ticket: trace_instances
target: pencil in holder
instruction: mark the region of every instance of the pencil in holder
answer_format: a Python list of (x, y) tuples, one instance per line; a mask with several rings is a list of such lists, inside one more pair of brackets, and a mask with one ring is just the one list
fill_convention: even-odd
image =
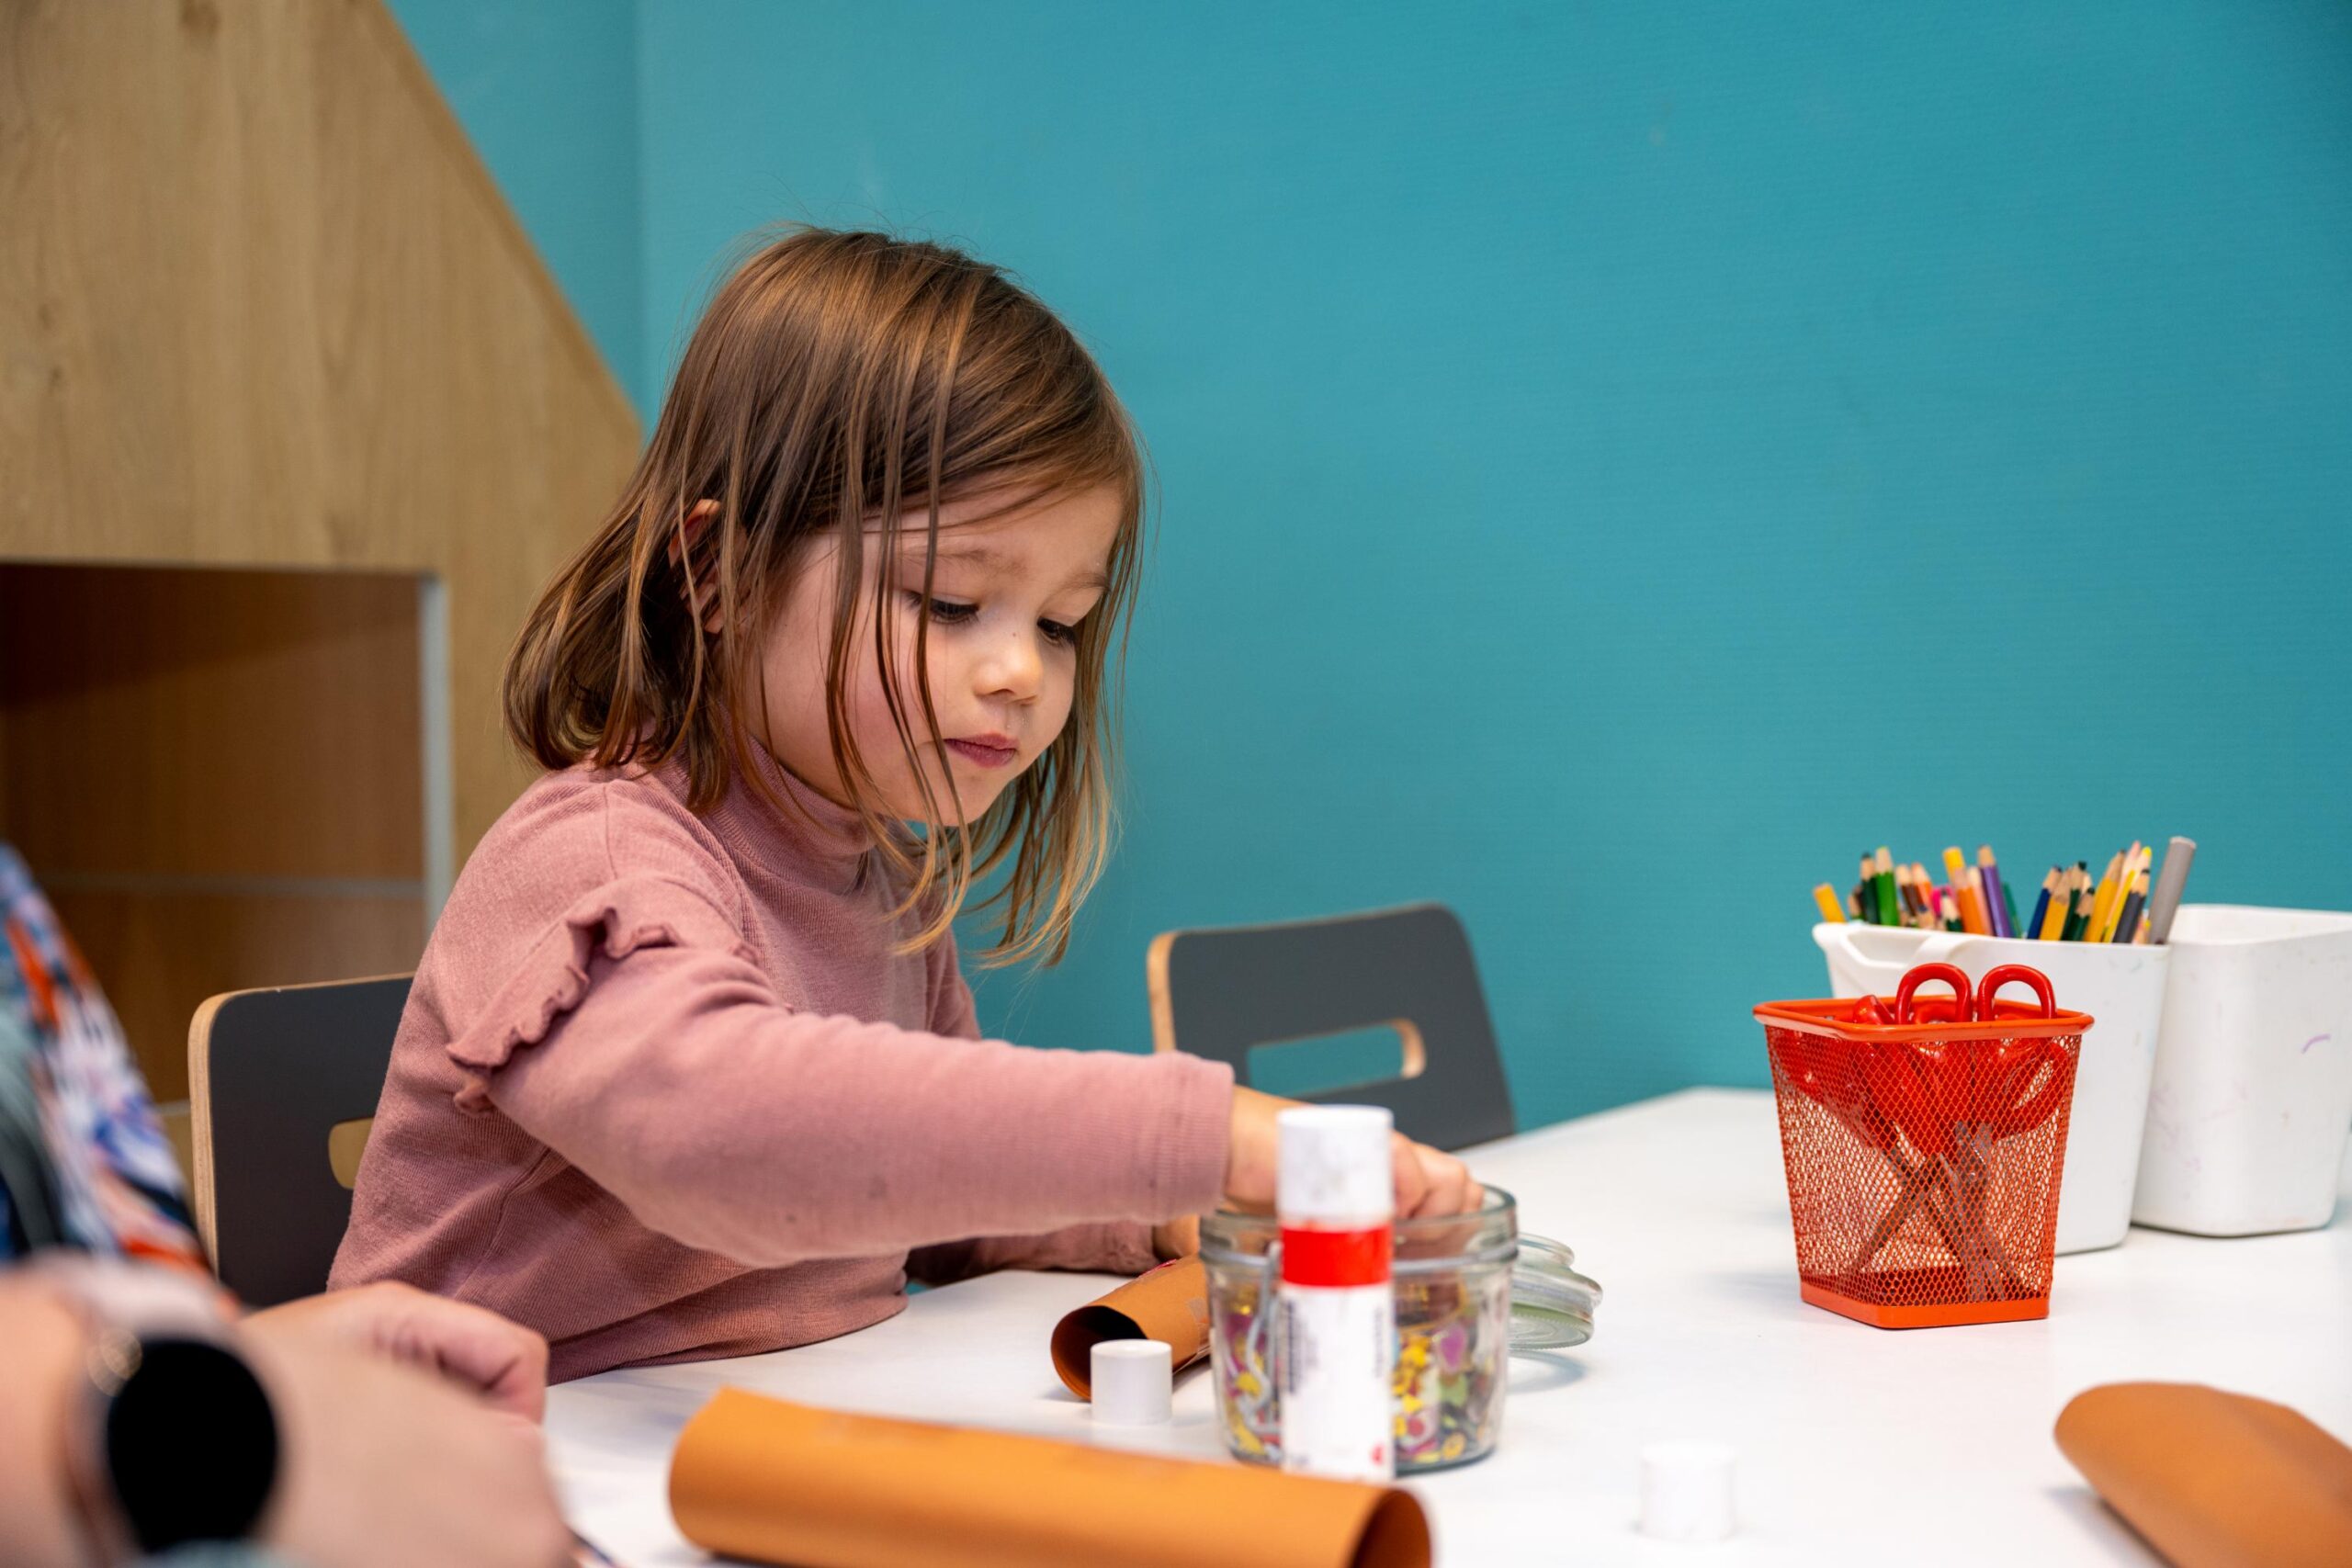
[[(1778, 1109), (1802, 1292), (1808, 1303), (1884, 1329), (2035, 1319), (2048, 1314), (2058, 1201), (2076, 1065), (2090, 1015), (2058, 1010), (2047, 976), (2025, 964), (1993, 968), (1974, 988), (1956, 966), (1928, 963), (1905, 973), (1894, 997), (1769, 1002), (1753, 1010), (1765, 1029)], [(1998, 1000), (1996, 993), (2013, 981), (2032, 987), (2038, 1006)], [(1951, 996), (1916, 993), (1931, 979), (1949, 986)]]

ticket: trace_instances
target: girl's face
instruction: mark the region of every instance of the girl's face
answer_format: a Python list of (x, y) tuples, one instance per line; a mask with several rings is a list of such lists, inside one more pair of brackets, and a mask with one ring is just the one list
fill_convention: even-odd
[[(1075, 629), (1102, 598), (1122, 511), (1115, 492), (1098, 489), (988, 516), (1005, 503), (1002, 494), (983, 494), (943, 506), (933, 576), (927, 655), (929, 692), (942, 740), (932, 742), (921, 707), (914, 652), (927, 533), (922, 513), (901, 522), (894, 602), (882, 603), (879, 525), (869, 529), (842, 696), (859, 756), (879, 788), (878, 809), (901, 820), (923, 820), (923, 794), (894, 724), (875, 649), (874, 623), (878, 613), (920, 762), (942, 818), (953, 825), (976, 820), (1011, 782), (1046, 752), (1069, 718), (1076, 671)], [(852, 793), (835, 767), (826, 720), (826, 669), (842, 566), (837, 539), (816, 541), (793, 572), (762, 653), (764, 700), (759, 739), (787, 771), (837, 803), (849, 804)]]

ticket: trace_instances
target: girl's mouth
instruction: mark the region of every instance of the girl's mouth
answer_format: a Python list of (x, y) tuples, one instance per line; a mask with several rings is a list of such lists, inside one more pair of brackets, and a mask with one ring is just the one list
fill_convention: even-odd
[(1018, 750), (1007, 737), (990, 735), (978, 738), (948, 739), (944, 743), (950, 751), (965, 760), (983, 768), (998, 768), (1009, 765), (1018, 758)]

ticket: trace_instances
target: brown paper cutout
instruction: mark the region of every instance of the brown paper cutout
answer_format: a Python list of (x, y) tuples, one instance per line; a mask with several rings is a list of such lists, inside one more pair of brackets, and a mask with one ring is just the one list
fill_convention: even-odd
[(2112, 1509), (2177, 1568), (2339, 1568), (2352, 1562), (2352, 1450), (2289, 1406), (2202, 1385), (2138, 1382), (2095, 1387), (2076, 1396), (2063, 1411), (2054, 1428), (2058, 1447)]
[(940, 1568), (987, 1568), (1116, 1562), (1143, 1568), (1427, 1568), (1432, 1556), (1426, 1517), (1417, 1499), (1395, 1488), (1310, 1478), (1231, 1463), (1203, 1463), (1024, 1437), (827, 1412), (726, 1388), (689, 1420), (673, 1452), (669, 1490), (673, 1519), (686, 1539), (715, 1553), (803, 1568), (864, 1568), (919, 1564)]
[(1122, 1339), (1158, 1339), (1170, 1345), (1173, 1371), (1180, 1371), (1202, 1359), (1208, 1351), (1209, 1318), (1205, 1269), (1197, 1256), (1169, 1261), (1064, 1316), (1052, 1332), (1050, 1346), (1053, 1363), (1063, 1382), (1081, 1399), (1091, 1399), (1091, 1350), (1095, 1344)]

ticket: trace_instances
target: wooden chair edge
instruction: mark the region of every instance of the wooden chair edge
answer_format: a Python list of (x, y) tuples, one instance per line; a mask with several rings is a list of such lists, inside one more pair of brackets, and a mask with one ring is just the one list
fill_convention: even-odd
[(210, 1036), (219, 1013), (228, 1003), (247, 996), (365, 984), (390, 979), (413, 979), (413, 971), (278, 987), (250, 987), (213, 995), (201, 1002), (191, 1017), (188, 1040), (188, 1072), (192, 1170), (191, 1212), (204, 1253), (218, 1274), (216, 1185), (210, 1076)]
[[(1206, 929), (1224, 934), (1261, 931), (1297, 926), (1328, 926), (1434, 909), (1445, 914), (1459, 931), (1464, 929), (1458, 914), (1442, 901), (1427, 900), (1411, 904), (1308, 920), (1215, 928), (1182, 928), (1163, 931), (1153, 938), (1147, 950), (1147, 982), (1154, 1051), (1160, 1054), (1178, 1050), (1170, 976), (1172, 951), (1179, 939)], [(1380, 1021), (1374, 1026), (1396, 1029), (1401, 1041), (1401, 1070), (1396, 1077), (1366, 1087), (1382, 1088), (1419, 1077), (1427, 1067), (1426, 1042), (1417, 1021), (1404, 1017)]]

